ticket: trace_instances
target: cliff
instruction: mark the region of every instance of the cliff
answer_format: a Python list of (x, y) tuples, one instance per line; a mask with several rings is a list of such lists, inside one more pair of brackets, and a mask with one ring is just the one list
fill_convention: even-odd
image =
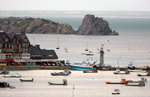
[(119, 35), (119, 33), (114, 30), (113, 32), (109, 26), (108, 22), (105, 20), (102, 19), (104, 18), (100, 18), (96, 17), (93, 15), (88, 14), (88, 16), (87, 14), (84, 18), (81, 26), (79, 26), (78, 30), (76, 32), (77, 35)]
[(42, 19), (26, 18), (16, 18), (10, 17), (12, 18), (8, 18), (0, 19), (0, 30), (2, 30), (14, 33), (23, 32), (28, 33), (47, 34), (74, 34), (74, 31), (70, 25), (66, 24), (62, 24), (56, 23), (50, 20)]

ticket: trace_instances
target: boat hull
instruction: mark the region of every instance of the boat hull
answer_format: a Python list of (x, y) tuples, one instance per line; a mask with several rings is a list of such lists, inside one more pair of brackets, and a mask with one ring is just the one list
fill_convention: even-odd
[(80, 66), (74, 65), (70, 65), (72, 70), (92, 70), (92, 66)]
[(113, 95), (117, 95), (121, 93), (112, 93)]
[(127, 83), (117, 82), (107, 82), (106, 80), (106, 84), (125, 84)]
[(105, 71), (109, 71), (111, 69), (105, 68), (101, 68), (98, 70)]

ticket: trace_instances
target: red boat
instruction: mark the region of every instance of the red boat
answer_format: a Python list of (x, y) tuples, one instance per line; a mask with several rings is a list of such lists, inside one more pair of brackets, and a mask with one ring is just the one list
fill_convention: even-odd
[(119, 93), (111, 93), (114, 95), (121, 94)]
[(98, 70), (105, 71), (109, 71), (109, 68), (101, 68)]
[(127, 84), (127, 82), (125, 78), (124, 79), (123, 77), (121, 82), (107, 82), (106, 80), (106, 84)]

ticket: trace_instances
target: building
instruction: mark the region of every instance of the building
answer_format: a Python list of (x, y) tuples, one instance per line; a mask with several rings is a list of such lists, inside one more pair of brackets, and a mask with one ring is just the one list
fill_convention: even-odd
[(3, 31), (0, 31), (0, 56), (1, 60), (5, 60), (4, 59), (8, 62), (12, 62), (16, 59), (17, 59), (16, 63), (17, 61), (18, 63), (20, 58), (22, 63), (22, 55), (25, 59), (26, 57), (30, 58), (30, 42), (28, 38), (25, 33), (21, 32), (23, 33), (16, 33), (16, 34)]
[(34, 60), (35, 61), (37, 65), (43, 65), (43, 63), (49, 64), (48, 63), (50, 64), (55, 62), (59, 60), (57, 60), (58, 58), (58, 57), (54, 50), (50, 50), (40, 49), (40, 46), (38, 45), (34, 46), (32, 46), (31, 49), (31, 54), (30, 52), (31, 56), (30, 54), (32, 60)]

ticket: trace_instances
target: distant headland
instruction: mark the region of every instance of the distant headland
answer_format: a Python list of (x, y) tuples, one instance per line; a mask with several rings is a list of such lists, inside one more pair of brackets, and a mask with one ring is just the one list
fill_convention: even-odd
[(80, 25), (77, 31), (74, 31), (74, 30), (71, 25), (65, 24), (60, 24), (50, 20), (37, 18), (37, 19), (29, 17), (29, 18), (12, 17), (6, 18), (0, 18), (0, 30), (7, 31), (13, 33), (23, 32), (27, 34), (68, 34), (85, 35), (120, 35), (115, 30), (113, 31), (111, 30), (107, 21), (102, 18), (94, 17), (96, 16), (92, 15), (89, 14), (84, 17), (81, 27)]

